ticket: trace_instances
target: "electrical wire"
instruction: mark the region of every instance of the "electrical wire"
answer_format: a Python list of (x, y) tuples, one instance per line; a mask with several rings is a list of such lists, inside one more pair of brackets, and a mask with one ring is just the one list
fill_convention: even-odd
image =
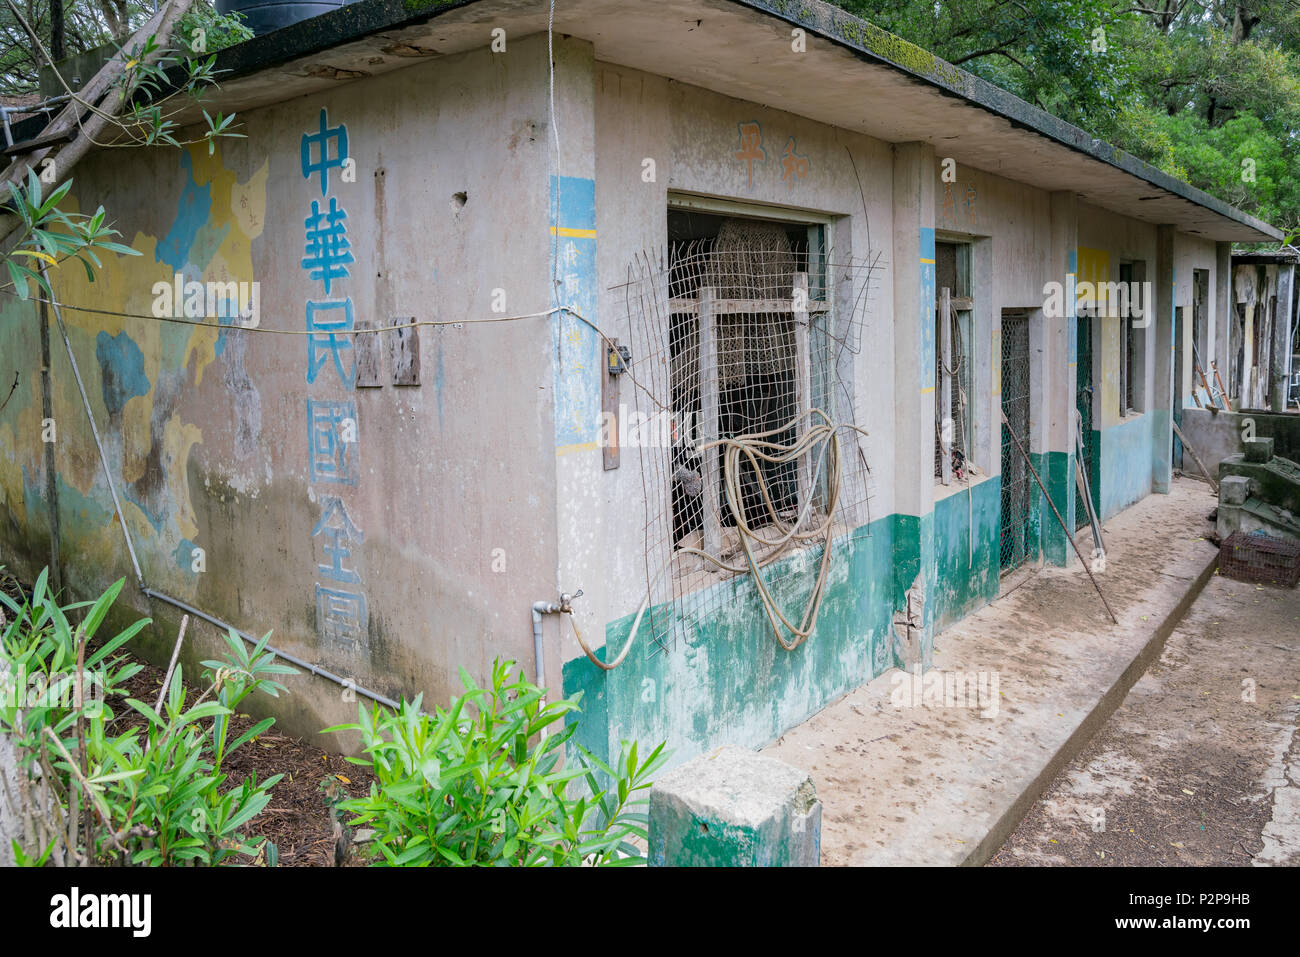
[[(307, 329), (278, 329), (269, 327), (216, 323), (182, 317), (132, 313), (76, 305), (30, 295), (26, 300), (85, 314), (110, 316), (116, 318), (149, 320), (228, 332), (249, 332), (291, 336), (320, 336), (323, 332)], [(328, 335), (338, 337), (367, 335), (419, 327), (467, 326), (550, 317), (558, 313), (569, 314), (593, 330), (611, 348), (615, 343), (596, 323), (572, 307), (562, 305), (538, 312), (464, 320), (418, 320), (408, 323), (388, 325), (370, 329), (328, 330)], [(632, 370), (636, 363), (628, 363), (625, 368), (625, 373), (633, 384), (661, 410), (670, 411), (637, 377)], [(18, 296), (15, 290), (0, 289), (0, 294)]]

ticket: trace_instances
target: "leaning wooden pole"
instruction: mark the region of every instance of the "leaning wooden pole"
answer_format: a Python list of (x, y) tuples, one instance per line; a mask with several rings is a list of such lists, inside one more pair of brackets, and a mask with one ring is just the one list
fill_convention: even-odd
[(1218, 483), (1202, 461), (1196, 451), (1186, 439), (1177, 423), (1173, 422), (1173, 430), (1184, 447), (1191, 455), (1205, 477), (1217, 495), (1219, 490)]
[(1004, 410), (1001, 415), (1004, 426), (1016, 445), (1053, 513), (1056, 517), (1082, 564), (1094, 588), (1097, 592), (1113, 623), (1118, 625), (1118, 619), (1092, 573), (1089, 563), (1083, 556), (1074, 538), (1052, 500), (1027, 454), (1011, 427)]

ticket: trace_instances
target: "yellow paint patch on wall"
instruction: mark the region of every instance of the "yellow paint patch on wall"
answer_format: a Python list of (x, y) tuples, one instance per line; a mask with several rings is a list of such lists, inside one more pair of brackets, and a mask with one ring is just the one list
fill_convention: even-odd
[(1094, 368), (1100, 368), (1101, 400), (1100, 414), (1096, 419), (1096, 428), (1104, 428), (1119, 424), (1119, 384), (1121, 319), (1108, 317), (1094, 320), (1100, 324), (1100, 353), (1094, 360)]
[[(269, 174), (269, 159), (243, 183), (222, 164), (220, 147), (210, 158), (205, 147), (190, 147), (195, 182), (211, 189), (211, 212), (207, 228), (227, 231), (221, 243), (203, 271), (202, 282), (251, 282), (256, 280), (253, 270), (251, 251), (252, 240), (261, 235), (265, 225), (266, 207), (266, 186)], [(187, 368), (192, 355), (195, 360), (195, 386), (201, 385), (205, 369), (216, 358), (215, 350), (220, 332), (211, 329), (195, 328), (184, 353)]]
[[(13, 458), (0, 453), (0, 507), (7, 507), (21, 525), (26, 525), (28, 521), (26, 512), (22, 468), (15, 455)], [(18, 446), (13, 428), (6, 423), (0, 426), (0, 449), (13, 450)]]
[(151, 392), (150, 396), (138, 396), (131, 399), (124, 406), (122, 416), (122, 478), (128, 483), (137, 482), (144, 476), (149, 455), (152, 449), (152, 436), (150, 426), (152, 410)]
[(187, 474), (187, 463), (192, 446), (202, 442), (202, 431), (195, 425), (181, 423), (174, 416), (164, 424), (161, 463), (174, 510), (173, 514), (182, 537), (193, 539), (198, 533), (195, 513), (189, 494)]
[[(1079, 246), (1077, 250), (1077, 270), (1076, 283), (1081, 284), (1086, 282), (1092, 284), (1110, 282), (1110, 263), (1108, 251)], [(1105, 290), (1100, 290), (1101, 296), (1096, 295), (1098, 291), (1086, 289), (1076, 297), (1078, 302), (1096, 303), (1100, 307), (1107, 307)]]

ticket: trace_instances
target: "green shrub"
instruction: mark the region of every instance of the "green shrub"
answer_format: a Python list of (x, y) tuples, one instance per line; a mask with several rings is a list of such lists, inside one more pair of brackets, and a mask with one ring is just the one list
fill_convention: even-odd
[[(0, 733), (10, 734), (33, 781), (38, 770), (57, 801), (56, 841), (28, 855), (16, 846), (20, 863), (44, 863), (57, 848), (68, 863), (111, 863), (141, 865), (216, 864), (252, 857), (274, 862), (274, 848), (246, 839), (242, 828), (266, 806), (279, 774), (259, 783), (254, 777), (226, 789), (225, 757), (274, 724), (268, 717), (230, 742), (230, 719), (241, 702), (256, 689), (275, 696), (284, 688), (270, 676), (296, 673), (265, 650), (269, 634), (251, 651), (233, 631), (226, 636), (231, 650), (219, 661), (203, 661), (205, 690), (191, 703), (178, 666), (173, 673), (159, 710), (126, 695), (124, 684), (142, 668), (114, 654), (150, 621), (141, 619), (88, 655), (88, 647), (122, 588), (121, 579), (95, 601), (60, 606), (49, 590), (46, 573), (41, 572), (29, 602), (20, 603), (0, 593), (10, 621), (4, 629), (0, 653), (11, 684), (20, 676), (22, 688), (0, 697)], [(114, 706), (122, 703), (145, 718), (145, 724), (117, 733), (120, 716)], [(78, 626), (71, 623), (68, 613), (89, 608)]]
[[(645, 808), (652, 776), (667, 759), (662, 744), (639, 764), (636, 744), (625, 745), (614, 769), (578, 746), (580, 767), (560, 768), (560, 758), (576, 724), (548, 736), (547, 728), (578, 708), (579, 697), (546, 704), (544, 690), (528, 682), (521, 671), (512, 675), (513, 662), (495, 662), (491, 688), (478, 688), (466, 670), (460, 670), (466, 693), (432, 715), (421, 712), (421, 697), (402, 703), (400, 711), (359, 706), (359, 722), (325, 730), (360, 732), (366, 757), (348, 759), (371, 769), (375, 777), (368, 796), (340, 801), (339, 808), (354, 815), (348, 824), (373, 829), (374, 837), (365, 845), (375, 864), (395, 866), (444, 865), (625, 865), (645, 862), (631, 839), (647, 839)], [(566, 796), (569, 784), (578, 780), (587, 787), (581, 797)]]
[(212, 4), (199, 0), (181, 18), (174, 32), (174, 42), (179, 49), (197, 54), (210, 54), (254, 38), (255, 34), (245, 23), (246, 16), (241, 11), (232, 11), (227, 14), (219, 14)]

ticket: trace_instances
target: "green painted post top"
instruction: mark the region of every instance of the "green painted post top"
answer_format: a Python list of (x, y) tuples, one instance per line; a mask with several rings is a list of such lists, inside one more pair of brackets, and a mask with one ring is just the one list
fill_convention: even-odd
[(651, 790), (649, 818), (649, 865), (654, 866), (817, 866), (820, 861), (821, 805), (809, 774), (782, 762), (739, 747), (727, 746), (698, 757), (661, 777)]

